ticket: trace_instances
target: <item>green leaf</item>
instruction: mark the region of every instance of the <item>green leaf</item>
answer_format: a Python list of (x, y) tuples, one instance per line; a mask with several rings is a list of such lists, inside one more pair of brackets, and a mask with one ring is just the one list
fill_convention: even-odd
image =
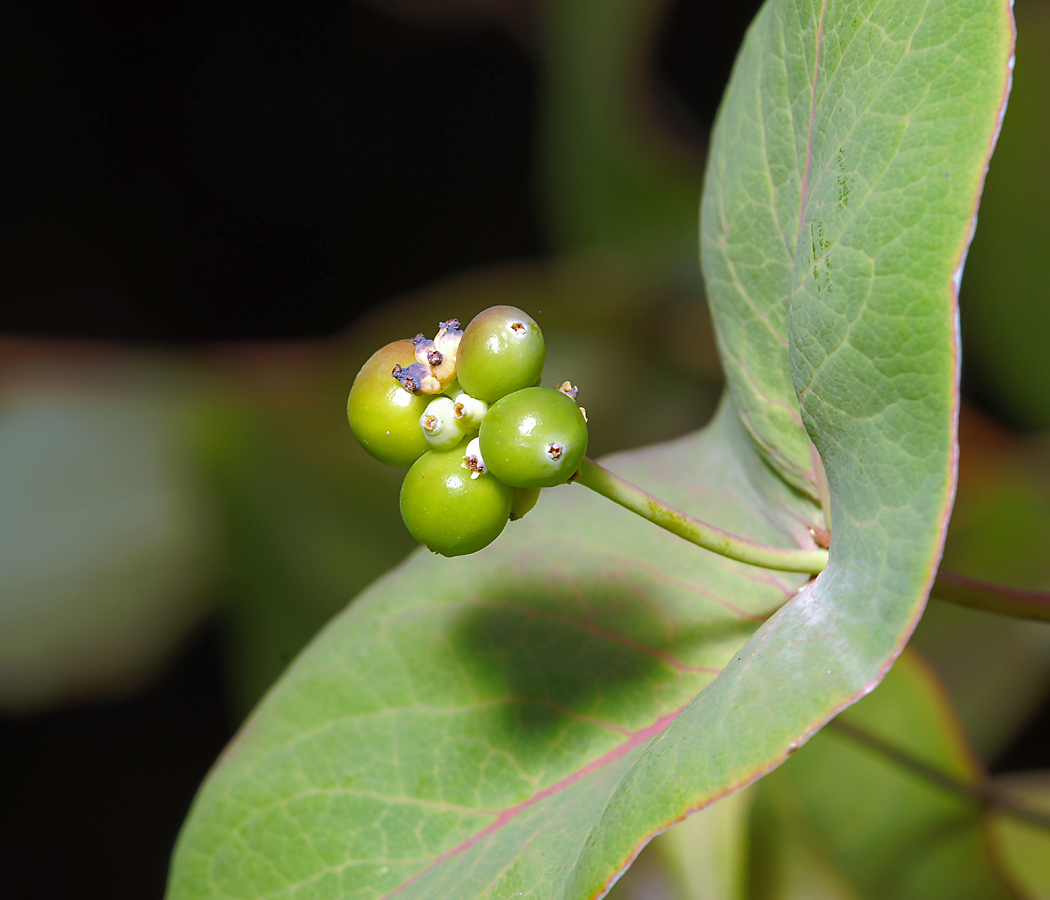
[[(939, 575), (952, 574), (1018, 589), (1050, 590), (1050, 439), (1010, 434), (965, 407), (960, 422), (960, 480)], [(1008, 744), (1041, 705), (1050, 686), (1050, 629), (1043, 623), (984, 612), (938, 601), (942, 587), (935, 583), (929, 607), (914, 636), (913, 644), (932, 662), (944, 680), (968, 733), (981, 757), (990, 761)]]
[[(424, 872), (403, 896), (475, 896), (498, 874), (529, 896), (542, 896), (549, 878), (568, 877), (607, 798), (655, 733), (715, 675), (760, 621), (793, 594), (804, 576), (764, 572), (704, 553), (576, 486), (548, 491), (536, 509), (487, 550), (466, 559), (442, 560), (422, 551), (377, 584), (329, 626), (275, 688), (224, 757), (200, 796), (175, 859), (172, 897), (285, 895), (380, 896)], [(658, 493), (676, 496), (686, 511), (717, 510), (719, 521), (763, 541), (801, 540), (800, 501), (760, 466), (730, 407), (701, 435), (609, 462), (615, 469)]]
[(548, 228), (560, 249), (601, 246), (687, 261), (695, 251), (695, 206), (701, 179), (702, 162), (683, 142), (675, 140), (659, 121), (660, 105), (652, 94), (651, 61), (660, 27), (670, 8), (669, 0), (548, 0), (538, 5), (542, 32), (543, 96), (540, 111), (540, 147), (539, 172)]
[[(757, 785), (752, 820), (752, 900), (805, 900), (814, 895), (811, 886), (797, 883), (802, 876), (838, 885), (841, 896), (878, 900), (889, 897), (958, 900), (989, 900), (1013, 896), (998, 871), (986, 835), (985, 815), (978, 798), (985, 775), (975, 762), (945, 694), (932, 670), (914, 653), (904, 655), (877, 690), (844, 713), (839, 721), (857, 732), (828, 727), (783, 766)], [(919, 770), (923, 765), (973, 792), (970, 798), (949, 790)], [(904, 757), (906, 763), (882, 750), (883, 746)]]
[(1043, 823), (1036, 823), (1008, 813), (998, 813), (992, 816), (991, 836), (998, 850), (1003, 867), (1011, 881), (1028, 897), (1038, 900), (1050, 899), (1050, 830), (1046, 827), (1050, 817), (1050, 772), (1044, 770), (999, 776), (994, 782), (997, 790), (1020, 807), (1043, 814)]
[(1046, 164), (1050, 128), (1050, 7), (1039, 3), (1021, 3), (1018, 10), (1018, 65), (1007, 118), (991, 170), (981, 211), (981, 226), (976, 236), (963, 281), (963, 329), (965, 360), (982, 394), (1016, 425), (1033, 429), (1050, 429), (1050, 354), (1046, 353), (1050, 330), (1050, 302), (1043, 249), (1050, 246), (1050, 168)]
[(71, 359), (69, 353), (28, 343), (5, 347), (16, 360), (5, 366), (0, 387), (0, 708), (23, 710), (130, 691), (169, 661), (192, 628), (208, 613), (212, 599), (204, 590), (214, 568), (215, 515), (191, 467), (187, 433), (202, 385), (183, 364), (106, 352)]
[[(826, 3), (784, 2), (764, 6), (739, 56), (714, 135), (702, 210), (703, 265), (728, 382), (748, 429), (771, 464), (794, 486), (817, 497), (807, 430), (816, 437), (825, 465), (841, 462), (845, 477), (862, 474), (864, 465), (911, 468), (918, 453), (937, 471), (952, 440), (955, 367), (955, 295), (988, 156), (1004, 105), (1009, 73), (1011, 24), (1005, 4)], [(795, 392), (802, 396), (805, 429)]]
[[(817, 481), (804, 422), (823, 458), (831, 493), (831, 564), (815, 582), (748, 568), (697, 550), (574, 487), (558, 488), (487, 552), (450, 562), (418, 554), (366, 593), (319, 637), (270, 694), (210, 776), (183, 832), (173, 865), (170, 897), (597, 897), (658, 830), (772, 769), (836, 713), (878, 684), (916, 623), (938, 560), (954, 487), (956, 387), (955, 290), (983, 175), (1005, 99), (1012, 32), (1008, 2), (842, 3), (826, 9), (784, 1), (767, 5), (748, 34), (716, 129), (705, 201), (705, 263), (731, 396), (712, 426), (698, 435), (612, 460), (610, 468), (694, 515), (749, 538), (782, 546), (813, 546), (807, 527), (820, 523)], [(816, 234), (827, 243), (813, 258), (806, 255)], [(762, 202), (762, 184), (784, 188)]]

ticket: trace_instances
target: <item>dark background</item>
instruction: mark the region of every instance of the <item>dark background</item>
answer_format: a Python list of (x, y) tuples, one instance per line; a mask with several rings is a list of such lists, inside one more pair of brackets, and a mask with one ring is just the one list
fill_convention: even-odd
[[(345, 329), (357, 316), (392, 296), (472, 266), (545, 253), (531, 189), (537, 75), (530, 54), (527, 9), (515, 31), (495, 26), (425, 27), (357, 2), (286, 3), (66, 4), (21, 2), (0, 10), (0, 272), (0, 333), (155, 344), (323, 336)], [(204, 630), (161, 681), (134, 698), (0, 720), (0, 868), (6, 897), (160, 898), (171, 849), (196, 788), (235, 728), (223, 692), (223, 630), (217, 621)], [(653, 65), (658, 78), (696, 118), (686, 137), (703, 140), (756, 2), (732, 3), (678, 2)]]
[[(531, 170), (536, 75), (530, 57), (527, 6), (516, 39), (498, 26), (444, 27), (414, 25), (362, 3), (330, 0), (316, 3), (6, 4), (0, 14), (0, 148), (0, 270), (5, 274), (0, 327), (7, 332), (159, 342), (301, 337), (329, 334), (347, 326), (357, 314), (404, 290), (476, 265), (544, 252), (532, 204)], [(677, 2), (654, 64), (655, 73), (700, 123), (687, 137), (701, 140), (716, 108), (742, 34), (759, 3)]]
[[(533, 203), (532, 166), (537, 89), (526, 6), (518, 11), (516, 26), (427, 27), (389, 16), (374, 6), (346, 1), (305, 4), (7, 3), (0, 12), (0, 332), (27, 335), (104, 339), (151, 344), (321, 336), (338, 332), (384, 299), (469, 267), (547, 252)], [(235, 728), (223, 692), (222, 625), (207, 626), (160, 682), (133, 698), (23, 717), (0, 717), (0, 873), (11, 898), (160, 898), (171, 848), (198, 784)], [(737, 46), (759, 3), (678, 0), (652, 63), (656, 80), (675, 101), (683, 138), (701, 144), (717, 107)], [(1044, 765), (1050, 718), (1045, 714), (1000, 761), (1001, 770)]]

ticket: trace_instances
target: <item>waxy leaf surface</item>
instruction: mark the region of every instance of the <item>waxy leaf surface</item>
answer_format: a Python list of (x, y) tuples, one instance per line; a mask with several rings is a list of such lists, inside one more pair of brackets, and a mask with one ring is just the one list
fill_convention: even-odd
[[(399, 889), (405, 897), (476, 896), (498, 882), (494, 895), (548, 896), (549, 884), (570, 878), (591, 826), (628, 770), (675, 714), (714, 678), (759, 622), (793, 595), (806, 576), (764, 572), (700, 551), (577, 486), (548, 491), (535, 511), (511, 526), (497, 544), (471, 557), (447, 561), (422, 551), (374, 586), (328, 627), (270, 694), (213, 773), (197, 804), (175, 862), (172, 896), (383, 896)], [(673, 495), (687, 511), (717, 510), (721, 523), (762, 540), (787, 544), (804, 540), (803, 502), (760, 464), (731, 406), (726, 406), (716, 423), (699, 435), (609, 461), (610, 467), (656, 493)]]
[(491, 548), (475, 557), (445, 562), (420, 553), (364, 594), (320, 636), (265, 700), (205, 784), (181, 838), (173, 866), (171, 898), (599, 897), (654, 832), (775, 767), (833, 715), (878, 684), (919, 617), (939, 558), (954, 485), (957, 358), (955, 291), (1009, 81), (1012, 29), (1008, 2), (783, 2), (764, 7), (744, 42), (713, 138), (703, 209), (704, 266), (730, 392), (716, 422), (701, 434), (613, 460), (609, 467), (668, 501), (730, 531), (780, 546), (812, 546), (807, 526), (821, 524), (821, 481), (809, 437), (820, 453), (830, 489), (831, 564), (814, 582), (742, 567), (687, 545), (576, 487), (558, 488)]

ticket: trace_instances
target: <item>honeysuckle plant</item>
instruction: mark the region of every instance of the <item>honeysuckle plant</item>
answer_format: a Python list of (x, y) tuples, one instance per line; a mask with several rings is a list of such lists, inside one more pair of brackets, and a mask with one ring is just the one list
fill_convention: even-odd
[[(577, 465), (552, 488), (523, 519), (501, 533), (521, 483), (491, 490), (499, 538), (480, 551), (450, 559), (421, 550), (370, 587), (323, 631), (267, 695), (205, 781), (178, 842), (169, 883), (169, 898), (601, 898), (655, 834), (701, 810), (763, 778), (751, 816), (755, 835), (780, 836), (768, 885), (748, 881), (749, 896), (807, 896), (789, 888), (806, 858), (801, 832), (825, 834), (844, 866), (856, 850), (842, 839), (850, 815), (832, 801), (869, 784), (893, 804), (869, 866), (852, 886), (859, 896), (919, 896), (933, 882), (954, 896), (1011, 896), (985, 845), (981, 809), (1015, 814), (1020, 806), (986, 792), (943, 711), (947, 703), (922, 664), (908, 657), (881, 691), (848, 710), (877, 687), (904, 649), (934, 584), (956, 485), (959, 355), (957, 294), (987, 166), (1002, 122), (1013, 68), (1013, 21), (1008, 0), (930, 0), (922, 2), (768, 0), (746, 36), (713, 132), (700, 214), (702, 266), (727, 388), (717, 414), (705, 429), (672, 442)], [(404, 444), (376, 453), (406, 466), (420, 461), (485, 477), (461, 440), (438, 448), (441, 395), (456, 405), (446, 319), (436, 337), (394, 342), (363, 376), (382, 395), (405, 392)], [(482, 386), (459, 385), (470, 400), (487, 404), (478, 432), (505, 397), (532, 396), (534, 372), (504, 393), (485, 394), (493, 371), (483, 366)], [(426, 503), (402, 493), (402, 511), (431, 544), (445, 540)], [(893, 795), (901, 772), (925, 778), (951, 799)], [(903, 842), (951, 833), (928, 858), (901, 864)], [(390, 429), (366, 418), (362, 442), (383, 443)], [(844, 760), (845, 782), (833, 782), (826, 755)], [(968, 602), (994, 604), (995, 596), (970, 583)], [(1040, 597), (1018, 599), (1023, 614), (1040, 615)], [(858, 745), (895, 769), (871, 770)], [(831, 721), (833, 725), (780, 771), (774, 771)], [(716, 896), (743, 896), (730, 877)], [(729, 536), (743, 553), (724, 554)]]

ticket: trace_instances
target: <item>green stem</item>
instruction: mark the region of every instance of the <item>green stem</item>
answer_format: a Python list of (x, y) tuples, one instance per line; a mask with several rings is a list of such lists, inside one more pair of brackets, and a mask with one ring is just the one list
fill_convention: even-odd
[(821, 572), (828, 564), (828, 552), (821, 549), (810, 550), (781, 548), (760, 544), (731, 534), (700, 521), (670, 506), (604, 468), (586, 456), (574, 480), (653, 523), (690, 542), (731, 559), (768, 569), (813, 574)]
[(1004, 814), (1050, 831), (1050, 814), (1019, 803), (996, 787), (985, 777), (975, 783), (971, 783), (931, 765), (869, 732), (840, 718), (830, 721), (829, 727), (876, 752), (885, 758), (964, 800), (970, 801), (981, 809), (992, 808)]
[(1021, 590), (987, 583), (945, 572), (938, 572), (931, 594), (933, 598), (958, 605), (1014, 617), (1050, 622), (1050, 592)]

